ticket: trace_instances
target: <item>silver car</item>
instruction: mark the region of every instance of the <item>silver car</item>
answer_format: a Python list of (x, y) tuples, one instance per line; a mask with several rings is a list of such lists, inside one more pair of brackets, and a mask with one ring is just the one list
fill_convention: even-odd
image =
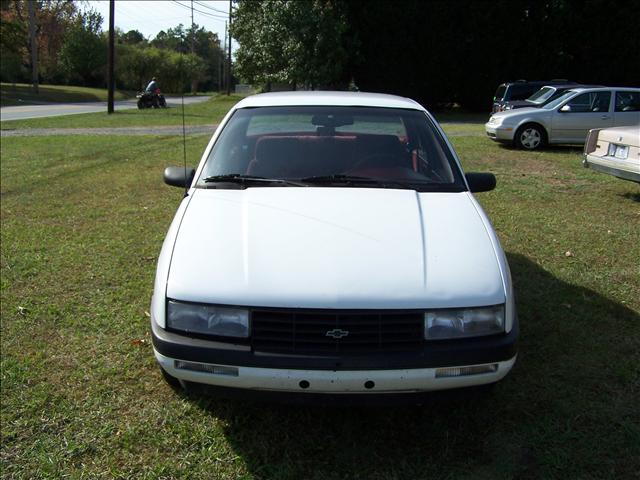
[(549, 144), (584, 144), (589, 130), (621, 126), (640, 125), (640, 88), (627, 88), (601, 87), (599, 88), (577, 88), (569, 90), (555, 100), (540, 108), (525, 108), (493, 114), (485, 125), (486, 134), (494, 141), (512, 143), (517, 147), (527, 150), (535, 150)]

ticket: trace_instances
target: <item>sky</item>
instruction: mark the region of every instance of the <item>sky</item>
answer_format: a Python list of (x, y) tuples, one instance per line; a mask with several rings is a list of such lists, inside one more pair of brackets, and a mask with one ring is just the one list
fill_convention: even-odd
[[(115, 0), (115, 26), (126, 32), (130, 30), (138, 30), (148, 39), (154, 38), (159, 31), (174, 27), (181, 23), (188, 27), (191, 22), (191, 0), (138, 1), (130, 0)], [(193, 4), (194, 12), (194, 23), (201, 27), (218, 34), (222, 44), (224, 44), (225, 30), (225, 23), (228, 19), (229, 0), (194, 0)], [(109, 0), (104, 0), (83, 2), (84, 6), (98, 11), (103, 17), (103, 30), (108, 31), (109, 21)], [(237, 47), (234, 41), (233, 48)]]

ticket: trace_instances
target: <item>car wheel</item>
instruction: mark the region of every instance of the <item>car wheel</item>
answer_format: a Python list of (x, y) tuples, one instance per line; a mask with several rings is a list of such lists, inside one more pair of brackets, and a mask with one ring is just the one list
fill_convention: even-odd
[(514, 140), (517, 147), (526, 150), (535, 150), (542, 147), (546, 144), (546, 133), (541, 126), (534, 124), (528, 124), (519, 128), (516, 133)]
[(139, 101), (138, 99), (137, 105), (138, 109), (144, 109), (144, 103), (141, 98)]

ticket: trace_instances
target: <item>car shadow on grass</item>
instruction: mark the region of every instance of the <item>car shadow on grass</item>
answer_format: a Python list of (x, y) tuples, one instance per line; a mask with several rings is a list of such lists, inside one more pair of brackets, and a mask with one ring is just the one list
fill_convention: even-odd
[(623, 194), (620, 194), (620, 196), (626, 199), (630, 200), (634, 202), (640, 203), (640, 193), (637, 193), (627, 192)]
[(557, 145), (556, 144), (548, 145), (540, 149), (534, 151), (530, 151), (522, 149), (519, 149), (513, 145), (509, 143), (498, 143), (497, 145), (504, 150), (515, 151), (523, 153), (552, 153), (550, 154), (559, 153), (567, 153), (582, 154), (585, 148), (581, 145), (567, 145), (563, 144)]
[(637, 372), (640, 314), (591, 290), (562, 281), (522, 255), (509, 254), (509, 260), (515, 284), (521, 329), (518, 363), (507, 378), (490, 391), (460, 391), (449, 394), (435, 394), (421, 406), (378, 408), (357, 407), (337, 408), (305, 407), (230, 401), (192, 392), (181, 394), (201, 408), (204, 414), (221, 423), (227, 441), (255, 478), (317, 479), (386, 478), (619, 478), (635, 475), (639, 466), (638, 419), (637, 405), (638, 391)]

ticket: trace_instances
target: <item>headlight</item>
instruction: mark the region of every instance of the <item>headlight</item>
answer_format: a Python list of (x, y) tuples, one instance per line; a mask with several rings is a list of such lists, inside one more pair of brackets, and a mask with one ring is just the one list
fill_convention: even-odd
[(480, 336), (495, 334), (504, 332), (505, 310), (503, 304), (498, 306), (462, 309), (445, 309), (429, 311), (425, 313), (424, 318), (425, 329), (424, 333), (427, 340), (460, 338)]
[(245, 338), (249, 336), (249, 310), (207, 305), (177, 302), (170, 299), (167, 306), (167, 324), (169, 328), (186, 332), (212, 335)]

